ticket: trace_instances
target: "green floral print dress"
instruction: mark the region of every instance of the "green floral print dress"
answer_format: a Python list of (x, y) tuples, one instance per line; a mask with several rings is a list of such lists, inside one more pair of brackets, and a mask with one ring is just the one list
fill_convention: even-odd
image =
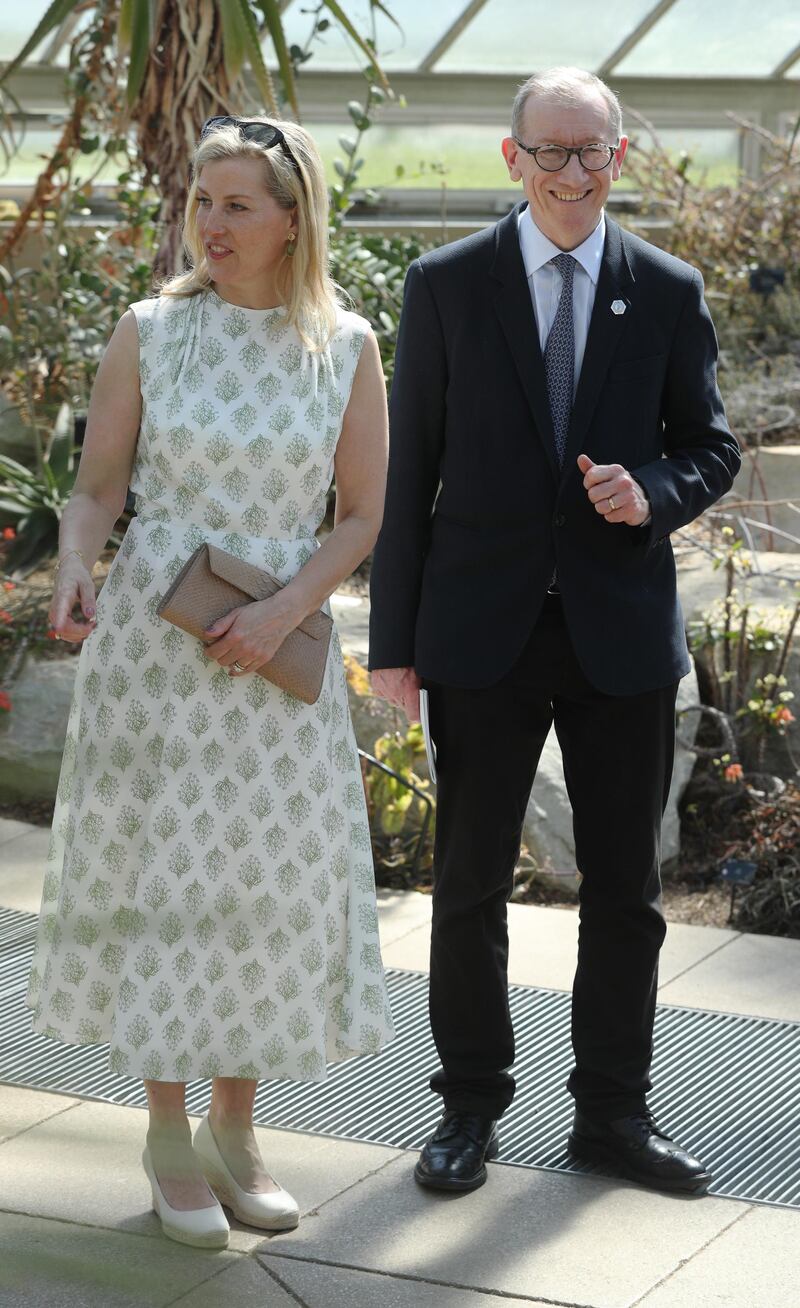
[(378, 1051), (393, 1035), (380, 951), (371, 849), (359, 759), (349, 711), (340, 643), (334, 631), (321, 698), (309, 706), (253, 674), (231, 677), (195, 639), (156, 616), (160, 599), (190, 554), (206, 540), (289, 581), (314, 553), (333, 473), (334, 455), (367, 323), (340, 309), (335, 333), (324, 353), (309, 353), (281, 309), (256, 310), (232, 306), (211, 289), (188, 298), (160, 297), (131, 305), (139, 331), (142, 417), (131, 480), (137, 509), (98, 597), (96, 628), (82, 643), (66, 736), (28, 995), (35, 1030), (69, 1043), (109, 1043), (112, 1072), (170, 1082), (221, 1076), (323, 1080), (327, 1062)]

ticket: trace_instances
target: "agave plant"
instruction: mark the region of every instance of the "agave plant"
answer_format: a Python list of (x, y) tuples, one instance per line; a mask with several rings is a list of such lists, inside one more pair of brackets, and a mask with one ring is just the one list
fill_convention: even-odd
[[(265, 110), (274, 117), (282, 115), (272, 78), (263, 58), (260, 41), (265, 30), (270, 36), (279, 68), (285, 99), (298, 121), (300, 117), (293, 65), (282, 24), (280, 0), (98, 0), (92, 5), (83, 0), (53, 0), (37, 27), (0, 76), (0, 90), (6, 89), (10, 77), (49, 33), (61, 28), (73, 14), (93, 9), (98, 26), (115, 15), (118, 55), (128, 57), (126, 99), (128, 119), (136, 126), (138, 154), (149, 181), (156, 182), (162, 201), (160, 217), (164, 234), (156, 259), (156, 271), (164, 275), (176, 271), (180, 261), (180, 229), (187, 179), (187, 164), (204, 119), (216, 113), (239, 113), (244, 106), (245, 90), (242, 73), (249, 66)], [(368, 39), (360, 35), (339, 0), (319, 0), (367, 58), (377, 80), (388, 90), (388, 85)], [(381, 0), (369, 0), (370, 7), (395, 21)], [(75, 146), (71, 139), (58, 143), (56, 155)], [(15, 241), (21, 236), (25, 224), (16, 224)]]
[(34, 569), (42, 560), (57, 552), (60, 518), (73, 487), (76, 473), (74, 454), (74, 417), (70, 404), (63, 403), (45, 448), (34, 469), (26, 467), (10, 457), (0, 455), (0, 510), (16, 518), (16, 537), (4, 560), (6, 569), (13, 577), (22, 578)]

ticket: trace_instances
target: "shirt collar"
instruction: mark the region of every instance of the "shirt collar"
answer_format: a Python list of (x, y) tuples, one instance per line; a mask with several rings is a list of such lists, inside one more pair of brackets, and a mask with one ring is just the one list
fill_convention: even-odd
[[(531, 276), (559, 254), (563, 253), (538, 227), (532, 217), (530, 206), (526, 205), (518, 214), (518, 230), (522, 255), (527, 278)], [(596, 286), (602, 261), (606, 232), (605, 215), (602, 211), (597, 226), (582, 244), (569, 252), (586, 272)]]

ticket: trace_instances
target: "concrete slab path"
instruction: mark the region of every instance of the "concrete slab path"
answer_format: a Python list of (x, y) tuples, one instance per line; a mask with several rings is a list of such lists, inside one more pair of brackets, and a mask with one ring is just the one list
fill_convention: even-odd
[[(139, 1160), (147, 1118), (142, 1110), (0, 1084), (0, 1305), (4, 1308), (325, 1308), (710, 1308), (795, 1308), (800, 1260), (800, 1212), (722, 1199), (695, 1200), (653, 1193), (623, 1181), (492, 1164), (486, 1187), (456, 1199), (423, 1191), (412, 1182), (415, 1154), (401, 1150), (258, 1127), (263, 1156), (300, 1203), (303, 1218), (297, 1231), (269, 1237), (233, 1221), (230, 1248), (219, 1254), (188, 1249), (163, 1239)], [(662, 957), (660, 999), (664, 1002), (800, 1021), (800, 943), (672, 924)], [(511, 980), (566, 991), (573, 981), (578, 918), (573, 910), (510, 905)], [(38, 909), (47, 831), (0, 820), (0, 906), (34, 912)], [(393, 967), (427, 971), (431, 899), (421, 894), (381, 891), (379, 905), (385, 961)]]

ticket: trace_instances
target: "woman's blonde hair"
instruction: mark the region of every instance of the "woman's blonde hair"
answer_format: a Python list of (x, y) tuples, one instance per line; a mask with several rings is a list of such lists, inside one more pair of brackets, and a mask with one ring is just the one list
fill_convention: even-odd
[(249, 119), (281, 128), (296, 166), (279, 143), (268, 148), (257, 140), (246, 139), (233, 123), (214, 128), (197, 144), (191, 162), (191, 178), (184, 217), (183, 242), (191, 268), (167, 280), (160, 288), (161, 295), (191, 296), (210, 288), (213, 280), (197, 225), (197, 194), (201, 169), (214, 160), (243, 158), (263, 161), (266, 190), (283, 210), (297, 210), (297, 235), (292, 256), (284, 255), (277, 271), (277, 287), (289, 322), (297, 329), (306, 347), (313, 351), (324, 350), (335, 328), (338, 293), (328, 269), (328, 195), (322, 162), (312, 137), (298, 123), (260, 119)]

